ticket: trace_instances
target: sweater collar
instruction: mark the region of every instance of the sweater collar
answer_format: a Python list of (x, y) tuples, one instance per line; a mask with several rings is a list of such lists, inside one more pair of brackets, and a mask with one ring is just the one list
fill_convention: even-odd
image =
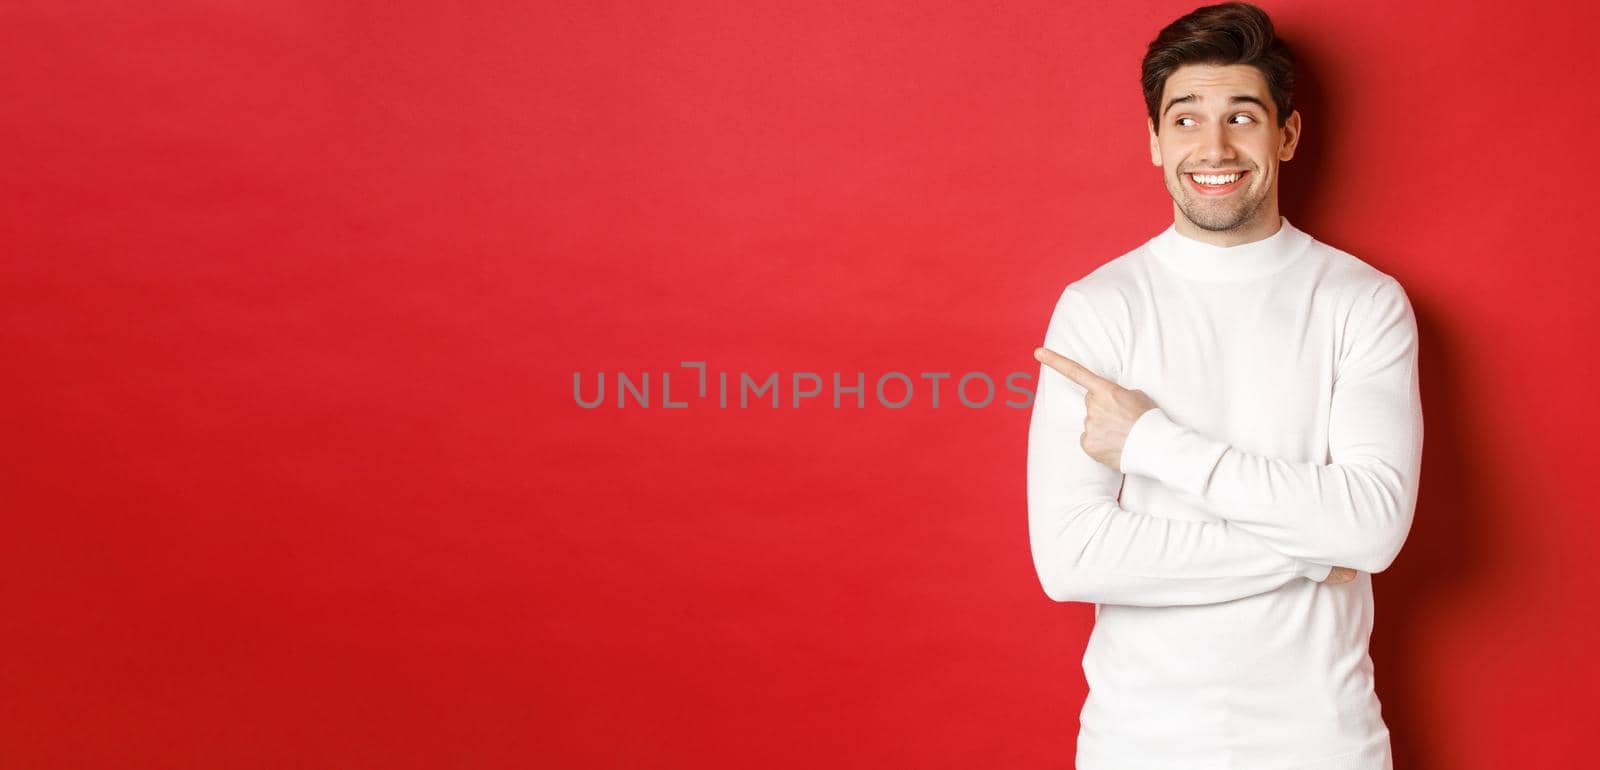
[(1193, 279), (1205, 281), (1238, 281), (1261, 277), (1277, 271), (1302, 254), (1311, 241), (1311, 237), (1291, 224), (1286, 217), (1280, 216), (1280, 228), (1273, 234), (1263, 239), (1230, 247), (1220, 247), (1180, 234), (1172, 224), (1150, 241), (1151, 250), (1162, 265)]

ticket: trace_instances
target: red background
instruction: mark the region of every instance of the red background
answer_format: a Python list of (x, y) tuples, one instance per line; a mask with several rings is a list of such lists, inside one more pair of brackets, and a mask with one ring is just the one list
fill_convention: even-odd
[[(301, 4), (12, 3), (0, 15), (4, 398), (0, 497), (0, 763), (7, 767), (1070, 767), (1091, 606), (1050, 603), (1037, 584), (1027, 546), (1024, 466), (1028, 410), (919, 399), (903, 410), (833, 408), (825, 395), (798, 408), (578, 409), (571, 375), (675, 370), (684, 359), (737, 373), (1037, 372), (1030, 358), (1063, 286), (1170, 224), (1171, 204), (1148, 160), (1136, 71), (1145, 43), (1190, 3)], [(1395, 567), (1380, 576), (1373, 653), (1399, 768), (1557, 767), (1595, 752), (1594, 405), (1596, 104), (1592, 4), (1391, 3), (1267, 4), (1304, 63), (1304, 148), (1285, 169), (1284, 213), (1300, 227), (1400, 278), (1420, 315), (1427, 445), (1417, 523)]]

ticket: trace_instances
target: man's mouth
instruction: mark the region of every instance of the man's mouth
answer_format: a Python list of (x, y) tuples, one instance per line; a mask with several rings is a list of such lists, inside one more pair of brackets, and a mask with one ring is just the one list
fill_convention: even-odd
[(1250, 172), (1246, 170), (1225, 170), (1221, 171), (1187, 172), (1183, 174), (1192, 189), (1203, 195), (1212, 196), (1219, 196), (1226, 195), (1243, 186), (1243, 182)]

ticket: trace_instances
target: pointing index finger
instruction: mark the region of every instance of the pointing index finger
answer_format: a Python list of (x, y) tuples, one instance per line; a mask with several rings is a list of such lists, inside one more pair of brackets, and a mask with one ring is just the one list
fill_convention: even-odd
[(1068, 379), (1090, 391), (1099, 392), (1112, 383), (1081, 364), (1046, 348), (1040, 347), (1035, 349), (1034, 356), (1037, 360), (1066, 376)]

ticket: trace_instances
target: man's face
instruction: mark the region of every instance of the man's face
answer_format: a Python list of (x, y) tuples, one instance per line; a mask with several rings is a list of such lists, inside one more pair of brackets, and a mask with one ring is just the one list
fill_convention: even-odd
[(1153, 165), (1162, 167), (1165, 185), (1182, 215), (1200, 229), (1222, 231), (1258, 225), (1268, 216), (1276, 224), (1279, 163), (1291, 159), (1299, 136), (1299, 113), (1293, 112), (1283, 128), (1277, 127), (1275, 106), (1262, 73), (1251, 65), (1182, 65), (1167, 78), (1160, 103), (1160, 131), (1147, 119)]

